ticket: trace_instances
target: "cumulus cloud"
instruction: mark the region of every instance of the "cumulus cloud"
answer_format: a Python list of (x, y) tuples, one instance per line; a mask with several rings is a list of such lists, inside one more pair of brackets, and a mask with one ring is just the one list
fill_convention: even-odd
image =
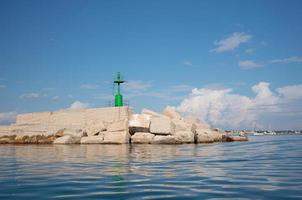
[(82, 89), (86, 89), (91, 90), (99, 88), (98, 87), (98, 85), (94, 84), (83, 84), (79, 87)]
[(10, 124), (15, 123), (17, 115), (17, 113), (15, 112), (3, 112), (5, 113), (0, 113), (0, 125), (6, 125)]
[(290, 57), (281, 59), (276, 59), (271, 61), (271, 63), (277, 63), (275, 64), (280, 63), (301, 63), (302, 61), (302, 57), (294, 56)]
[(21, 99), (36, 99), (41, 97), (43, 96), (39, 93), (25, 93), (21, 95), (18, 97)]
[(252, 36), (243, 32), (236, 32), (226, 38), (219, 41), (215, 41), (214, 43), (217, 47), (209, 51), (218, 53), (227, 51), (232, 50), (238, 47), (240, 44), (248, 42), (252, 37)]
[(78, 101), (76, 101), (72, 103), (69, 108), (71, 110), (84, 109), (89, 107), (91, 106), (87, 103), (85, 103)]
[[(262, 127), (267, 128), (269, 123), (277, 127), (285, 128), (287, 124), (274, 123), (273, 119), (277, 118), (287, 120), (284, 116), (289, 115), (302, 118), (301, 113), (302, 106), (300, 102), (302, 99), (301, 89), (302, 85), (288, 86), (277, 88), (275, 92), (270, 89), (270, 84), (266, 82), (261, 82), (251, 88), (255, 95), (254, 97), (250, 97), (242, 95), (235, 94), (231, 88), (223, 89), (219, 90), (203, 88), (197, 89), (198, 88), (193, 89), (190, 95), (181, 102), (177, 109), (179, 111), (186, 115), (190, 115), (198, 117), (202, 120), (208, 122), (213, 126), (227, 128), (252, 128), (253, 124), (257, 122), (258, 127)], [(300, 123), (296, 125), (301, 127)], [(291, 100), (296, 97), (295, 101)]]
[(284, 97), (290, 99), (299, 99), (301, 98), (302, 100), (302, 85), (290, 85), (292, 86), (287, 86), (279, 88), (277, 88), (277, 92)]
[(251, 60), (241, 60), (243, 61), (239, 61), (238, 64), (240, 68), (245, 69), (249, 69), (262, 67), (263, 65), (257, 63)]

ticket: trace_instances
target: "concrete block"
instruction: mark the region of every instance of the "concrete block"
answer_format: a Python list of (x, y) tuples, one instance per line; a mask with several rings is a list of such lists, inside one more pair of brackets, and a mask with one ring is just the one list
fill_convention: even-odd
[(104, 132), (104, 138), (103, 143), (106, 144), (128, 144), (130, 139), (130, 134), (126, 131), (109, 132), (107, 131), (108, 132)]
[(134, 134), (136, 132), (149, 132), (150, 130), (151, 115), (145, 114), (133, 114), (130, 119), (129, 122), (129, 130), (130, 134)]
[(135, 134), (131, 136), (131, 143), (136, 144), (151, 144), (155, 135), (150, 133), (142, 132), (136, 132)]
[(80, 141), (81, 144), (99, 144), (103, 143), (104, 136), (102, 133), (101, 135), (93, 136), (82, 137)]
[(153, 117), (151, 118), (150, 131), (152, 133), (162, 135), (170, 135), (174, 133), (175, 131), (175, 124), (169, 118), (165, 117)]

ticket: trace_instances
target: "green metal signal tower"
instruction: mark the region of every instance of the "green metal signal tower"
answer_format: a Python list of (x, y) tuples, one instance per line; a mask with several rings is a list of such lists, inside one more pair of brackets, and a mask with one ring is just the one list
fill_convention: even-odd
[(117, 93), (115, 95), (115, 107), (119, 107), (123, 106), (123, 97), (121, 93), (120, 92), (120, 84), (124, 83), (125, 82), (122, 78), (120, 72), (118, 72), (117, 75), (116, 79), (114, 81), (115, 84), (117, 84)]

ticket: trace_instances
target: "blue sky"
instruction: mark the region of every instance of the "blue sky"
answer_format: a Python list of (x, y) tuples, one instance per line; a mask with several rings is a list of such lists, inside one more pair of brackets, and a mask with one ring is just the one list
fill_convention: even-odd
[[(25, 1), (1, 0), (0, 6), (0, 124), (9, 121), (18, 113), (64, 109), (71, 107), (96, 107), (109, 105), (113, 90), (112, 81), (116, 72), (121, 71), (128, 83), (123, 87), (125, 100), (138, 112), (143, 106), (160, 112), (166, 105), (171, 105), (186, 115), (194, 115), (215, 126), (227, 128), (241, 128), (254, 126), (278, 128), (302, 128), (302, 80), (302, 23), (301, 1), (193, 1), (92, 1)], [(232, 123), (224, 121), (227, 118), (234, 119)]]

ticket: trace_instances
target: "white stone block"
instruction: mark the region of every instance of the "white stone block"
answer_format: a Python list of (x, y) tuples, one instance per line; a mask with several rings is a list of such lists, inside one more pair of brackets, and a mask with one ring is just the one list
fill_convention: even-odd
[(99, 144), (103, 143), (104, 135), (96, 135), (98, 136), (94, 136), (82, 137), (80, 143), (83, 144)]
[(126, 131), (119, 131), (115, 132), (104, 132), (104, 138), (103, 143), (106, 144), (125, 144), (129, 143), (130, 138), (130, 134)]
[(155, 135), (150, 133), (142, 132), (136, 132), (135, 134), (131, 136), (131, 143), (136, 144), (151, 144)]
[(153, 117), (151, 118), (150, 131), (152, 133), (162, 135), (170, 135), (174, 133), (175, 131), (175, 124), (169, 118), (165, 117)]

